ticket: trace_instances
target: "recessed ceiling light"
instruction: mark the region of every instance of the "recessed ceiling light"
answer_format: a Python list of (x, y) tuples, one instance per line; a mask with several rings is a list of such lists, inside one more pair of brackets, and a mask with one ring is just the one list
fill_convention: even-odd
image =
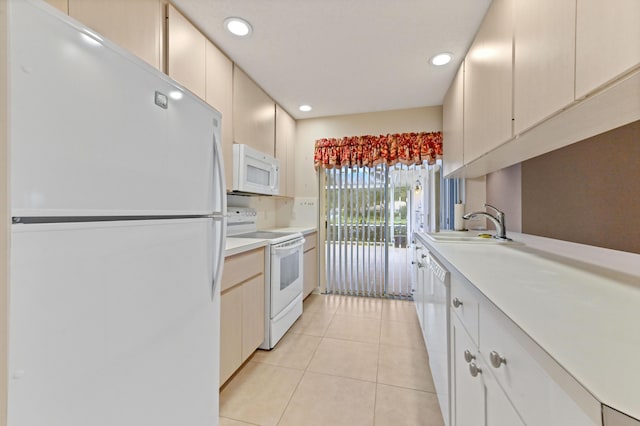
[(235, 35), (241, 37), (249, 36), (252, 32), (252, 28), (250, 24), (245, 20), (241, 18), (235, 17), (227, 17), (224, 21), (225, 28), (230, 32)]
[(430, 61), (433, 65), (437, 66), (441, 66), (446, 64), (450, 62), (452, 58), (453, 55), (450, 53), (441, 53), (432, 57)]
[(300, 107), (299, 105), (299, 110), (303, 112), (308, 112), (312, 110), (312, 107), (309, 105), (301, 105)]

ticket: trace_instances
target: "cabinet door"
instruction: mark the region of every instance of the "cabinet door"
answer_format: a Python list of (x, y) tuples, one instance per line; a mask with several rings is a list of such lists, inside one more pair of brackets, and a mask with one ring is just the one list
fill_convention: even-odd
[(443, 152), (444, 156), (443, 165), (443, 174), (446, 176), (463, 166), (463, 128), (464, 124), (463, 119), (464, 91), (464, 61), (460, 67), (444, 99), (443, 106)]
[(246, 360), (262, 343), (264, 339), (265, 334), (265, 278), (264, 274), (260, 274), (241, 285), (242, 289), (242, 361)]
[(303, 258), (303, 277), (304, 282), (303, 297), (305, 297), (311, 293), (317, 286), (317, 249), (315, 248), (304, 252)]
[[(485, 390), (481, 373), (474, 377), (470, 373), (469, 364), (465, 359), (464, 354), (466, 350), (478, 358), (477, 348), (455, 316), (451, 314), (451, 342), (452, 348), (451, 352), (453, 359), (451, 363), (451, 378), (452, 388), (450, 394), (453, 398), (452, 405), (452, 426), (493, 426), (493, 424), (488, 425), (485, 421)], [(477, 358), (474, 362), (478, 362)]]
[(229, 58), (214, 45), (207, 40), (205, 45), (206, 71), (206, 102), (218, 110), (222, 115), (222, 151), (225, 167), (225, 177), (227, 190), (232, 190), (233, 164), (233, 105), (232, 101), (233, 85), (233, 63)]
[(228, 290), (221, 295), (221, 310), (220, 317), (221, 321), (220, 338), (220, 385), (224, 384), (226, 381), (242, 363), (242, 343), (243, 287), (239, 285)]
[(524, 426), (525, 424), (520, 417), (503, 391), (498, 384), (496, 380), (488, 370), (488, 365), (483, 362), (480, 362), (482, 378), (485, 387), (486, 401), (486, 425), (491, 426)]
[(162, 31), (163, 19), (162, 6), (160, 0), (138, 0), (134, 1), (126, 0), (68, 0), (68, 9), (69, 15), (103, 35), (119, 45), (130, 51), (158, 69), (162, 70)]
[(518, 134), (573, 102), (574, 98), (575, 19), (575, 3), (566, 1), (562, 2), (555, 0), (515, 0), (514, 71), (514, 132)]
[(275, 128), (275, 156), (280, 162), (280, 195), (294, 197), (294, 152), (296, 124), (295, 120), (284, 110), (278, 105), (276, 105)]
[(274, 156), (275, 152), (274, 142), (275, 128), (275, 103), (247, 74), (234, 64), (233, 87), (233, 134), (235, 143), (246, 144), (261, 152)]
[(467, 164), (510, 139), (512, 135), (512, 86), (513, 0), (493, 0), (476, 37), (465, 59), (464, 86), (464, 162)]
[(580, 98), (622, 74), (640, 63), (640, 0), (577, 0), (576, 34), (576, 99)]
[(167, 38), (168, 42), (167, 51), (167, 74), (198, 96), (202, 99), (206, 99), (205, 45), (208, 40), (179, 12), (171, 5), (167, 5)]

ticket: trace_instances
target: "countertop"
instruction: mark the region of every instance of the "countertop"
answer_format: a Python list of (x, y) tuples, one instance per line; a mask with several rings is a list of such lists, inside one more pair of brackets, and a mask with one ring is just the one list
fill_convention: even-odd
[[(268, 241), (265, 239), (257, 239), (241, 238), (227, 237), (225, 248), (225, 257), (231, 256), (237, 254), (254, 249), (266, 246)], [(301, 232), (304, 236), (317, 231), (316, 227), (281, 227), (279, 228), (265, 229), (263, 230), (278, 232)]]
[(424, 235), (421, 239), (435, 251), (436, 255), (452, 265), (552, 357), (600, 402), (636, 418), (640, 418), (640, 255), (555, 240), (523, 234), (510, 233), (510, 237), (521, 244), (508, 245), (488, 243), (435, 242)]

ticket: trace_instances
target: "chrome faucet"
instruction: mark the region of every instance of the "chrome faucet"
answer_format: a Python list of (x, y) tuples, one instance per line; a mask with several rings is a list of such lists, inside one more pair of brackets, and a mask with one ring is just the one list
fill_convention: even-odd
[(512, 240), (506, 236), (505, 213), (493, 206), (486, 203), (483, 205), (496, 211), (496, 217), (491, 214), (483, 211), (474, 212), (466, 214), (462, 218), (466, 220), (473, 219), (480, 215), (488, 217), (494, 224), (496, 228), (496, 235), (493, 236), (494, 238), (502, 240), (510, 241)]

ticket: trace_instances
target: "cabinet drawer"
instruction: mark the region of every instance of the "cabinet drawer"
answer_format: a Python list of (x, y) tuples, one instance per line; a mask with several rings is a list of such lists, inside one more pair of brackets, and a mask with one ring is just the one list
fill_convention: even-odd
[(304, 246), (303, 247), (303, 251), (305, 252), (314, 248), (316, 248), (317, 244), (317, 233), (313, 233), (304, 236), (305, 240)]
[(452, 272), (451, 277), (451, 295), (450, 308), (458, 317), (474, 342), (478, 344), (478, 322), (479, 298), (470, 287), (470, 285)]
[(232, 256), (225, 259), (222, 281), (221, 292), (252, 277), (264, 273), (264, 248), (260, 248), (254, 250)]
[[(590, 425), (601, 424), (598, 402), (589, 395), (556, 363), (509, 319), (493, 305), (482, 303), (479, 311), (480, 355), (520, 414), (526, 424), (537, 425)], [(492, 364), (492, 352), (505, 359)]]

